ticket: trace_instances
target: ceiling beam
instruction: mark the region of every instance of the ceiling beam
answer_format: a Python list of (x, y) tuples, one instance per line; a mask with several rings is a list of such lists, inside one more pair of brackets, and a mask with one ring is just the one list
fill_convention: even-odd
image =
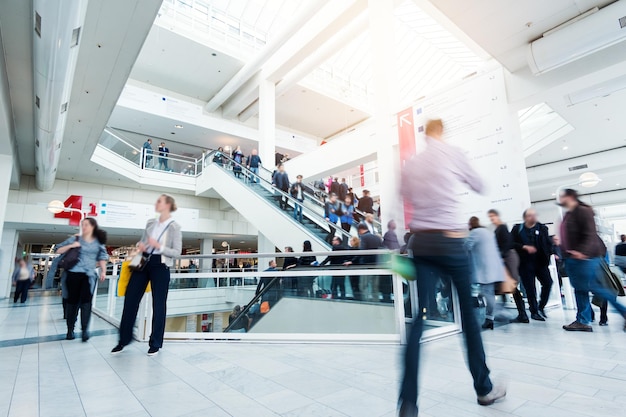
[(259, 71), (268, 60), (271, 57), (298, 31), (330, 0), (310, 0), (306, 7), (296, 16), (292, 18), (283, 30), (267, 43), (265, 47), (250, 61), (219, 91), (213, 96), (205, 106), (205, 110), (210, 113), (214, 112), (221, 106), (247, 82), (253, 75)]

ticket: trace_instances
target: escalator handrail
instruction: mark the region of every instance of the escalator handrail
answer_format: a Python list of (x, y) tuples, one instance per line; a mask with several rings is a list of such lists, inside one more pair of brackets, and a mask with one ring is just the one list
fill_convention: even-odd
[[(273, 186), (272, 183), (263, 178), (259, 175), (253, 173), (243, 164), (236, 162), (222, 151), (220, 151), (222, 158), (227, 160), (232, 164), (240, 166), (243, 172), (250, 176), (254, 176), (264, 183), (269, 185), (274, 192), (285, 197), (294, 204), (298, 204), (302, 206), (302, 204), (292, 196)], [(336, 225), (329, 221), (323, 216), (316, 213), (312, 210), (306, 207), (303, 207), (303, 215), (307, 215), (308, 217), (317, 216), (316, 220), (321, 222), (330, 228), (332, 226), (342, 236), (342, 240), (346, 242), (353, 236)], [(204, 165), (213, 164), (213, 156), (218, 150), (213, 150), (205, 155), (205, 160)], [(271, 172), (265, 168), (263, 168), (267, 172)]]
[(273, 288), (276, 283), (280, 280), (280, 277), (276, 277), (271, 280), (269, 284), (262, 289), (259, 293), (255, 295), (251, 301), (243, 308), (235, 320), (226, 327), (222, 332), (226, 333), (231, 331), (233, 326), (241, 320), (250, 311), (251, 307), (255, 305), (262, 297), (265, 294), (271, 289)]

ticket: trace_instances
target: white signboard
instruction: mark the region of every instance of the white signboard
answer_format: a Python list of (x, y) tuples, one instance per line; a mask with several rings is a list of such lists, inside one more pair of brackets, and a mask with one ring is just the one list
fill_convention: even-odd
[[(106, 200), (100, 200), (98, 207), (98, 223), (103, 227), (135, 229), (143, 229), (147, 221), (158, 216), (154, 209), (154, 205), (137, 203), (121, 202)], [(172, 214), (173, 218), (180, 224), (183, 231), (198, 231), (199, 210), (195, 209), (179, 208)]]
[(487, 185), (486, 194), (481, 196), (461, 187), (458, 192), (463, 210), (463, 223), (473, 216), (486, 220), (486, 211), (492, 208), (499, 210), (504, 219), (511, 221), (520, 219), (523, 211), (530, 205), (530, 199), (518, 120), (515, 115), (511, 113), (507, 101), (503, 71), (499, 69), (466, 81), (445, 91), (423, 98), (413, 108), (414, 125), (417, 141), (415, 150), (419, 153), (425, 145), (423, 128), (428, 118), (441, 118), (445, 124), (445, 141), (464, 150)]

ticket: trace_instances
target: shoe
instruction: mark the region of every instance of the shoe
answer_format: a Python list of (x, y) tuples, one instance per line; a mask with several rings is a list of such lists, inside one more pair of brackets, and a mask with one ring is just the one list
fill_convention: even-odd
[(593, 328), (591, 326), (583, 324), (577, 321), (575, 321), (571, 323), (571, 324), (562, 326), (564, 327), (562, 328), (567, 331), (576, 331), (589, 332), (593, 332)]
[(403, 402), (399, 410), (398, 416), (401, 417), (417, 417), (418, 415), (418, 409), (416, 405), (417, 404), (406, 403), (408, 402)]
[(485, 321), (482, 325), (482, 329), (488, 329), (493, 330), (494, 328), (494, 321), (490, 319), (485, 319)]
[(509, 322), (514, 323), (524, 323), (526, 324), (530, 322), (530, 321), (527, 315), (525, 314), (523, 315), (519, 315), (514, 319)]
[(599, 322), (599, 326), (608, 326), (608, 322), (607, 320), (603, 320)]
[(150, 348), (147, 353), (148, 356), (154, 356), (158, 354), (159, 350), (159, 348), (151, 347)]
[(548, 317), (545, 312), (543, 308), (538, 310), (539, 315), (541, 315), (544, 319), (548, 319)]
[(500, 399), (504, 398), (506, 395), (506, 389), (503, 387), (494, 387), (487, 395), (483, 396), (478, 396), (477, 399), (478, 404), (483, 406), (487, 406), (491, 405)]
[(73, 340), (75, 339), (74, 332), (72, 331), (68, 331), (66, 335), (66, 340)]
[(88, 331), (82, 331), (82, 342), (87, 342), (89, 340), (90, 336)]
[(537, 313), (533, 313), (532, 312), (531, 317), (533, 320), (545, 322), (545, 320), (542, 316)]
[(120, 344), (118, 344), (112, 349), (110, 353), (113, 355), (117, 354), (123, 351), (124, 348), (125, 347)]

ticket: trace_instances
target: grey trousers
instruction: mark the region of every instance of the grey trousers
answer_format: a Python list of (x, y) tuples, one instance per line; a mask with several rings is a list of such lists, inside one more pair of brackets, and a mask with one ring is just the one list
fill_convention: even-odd
[(486, 319), (494, 320), (495, 298), (495, 283), (491, 283), (489, 284), (480, 284), (480, 295), (485, 299), (486, 305), (486, 313), (485, 315)]

